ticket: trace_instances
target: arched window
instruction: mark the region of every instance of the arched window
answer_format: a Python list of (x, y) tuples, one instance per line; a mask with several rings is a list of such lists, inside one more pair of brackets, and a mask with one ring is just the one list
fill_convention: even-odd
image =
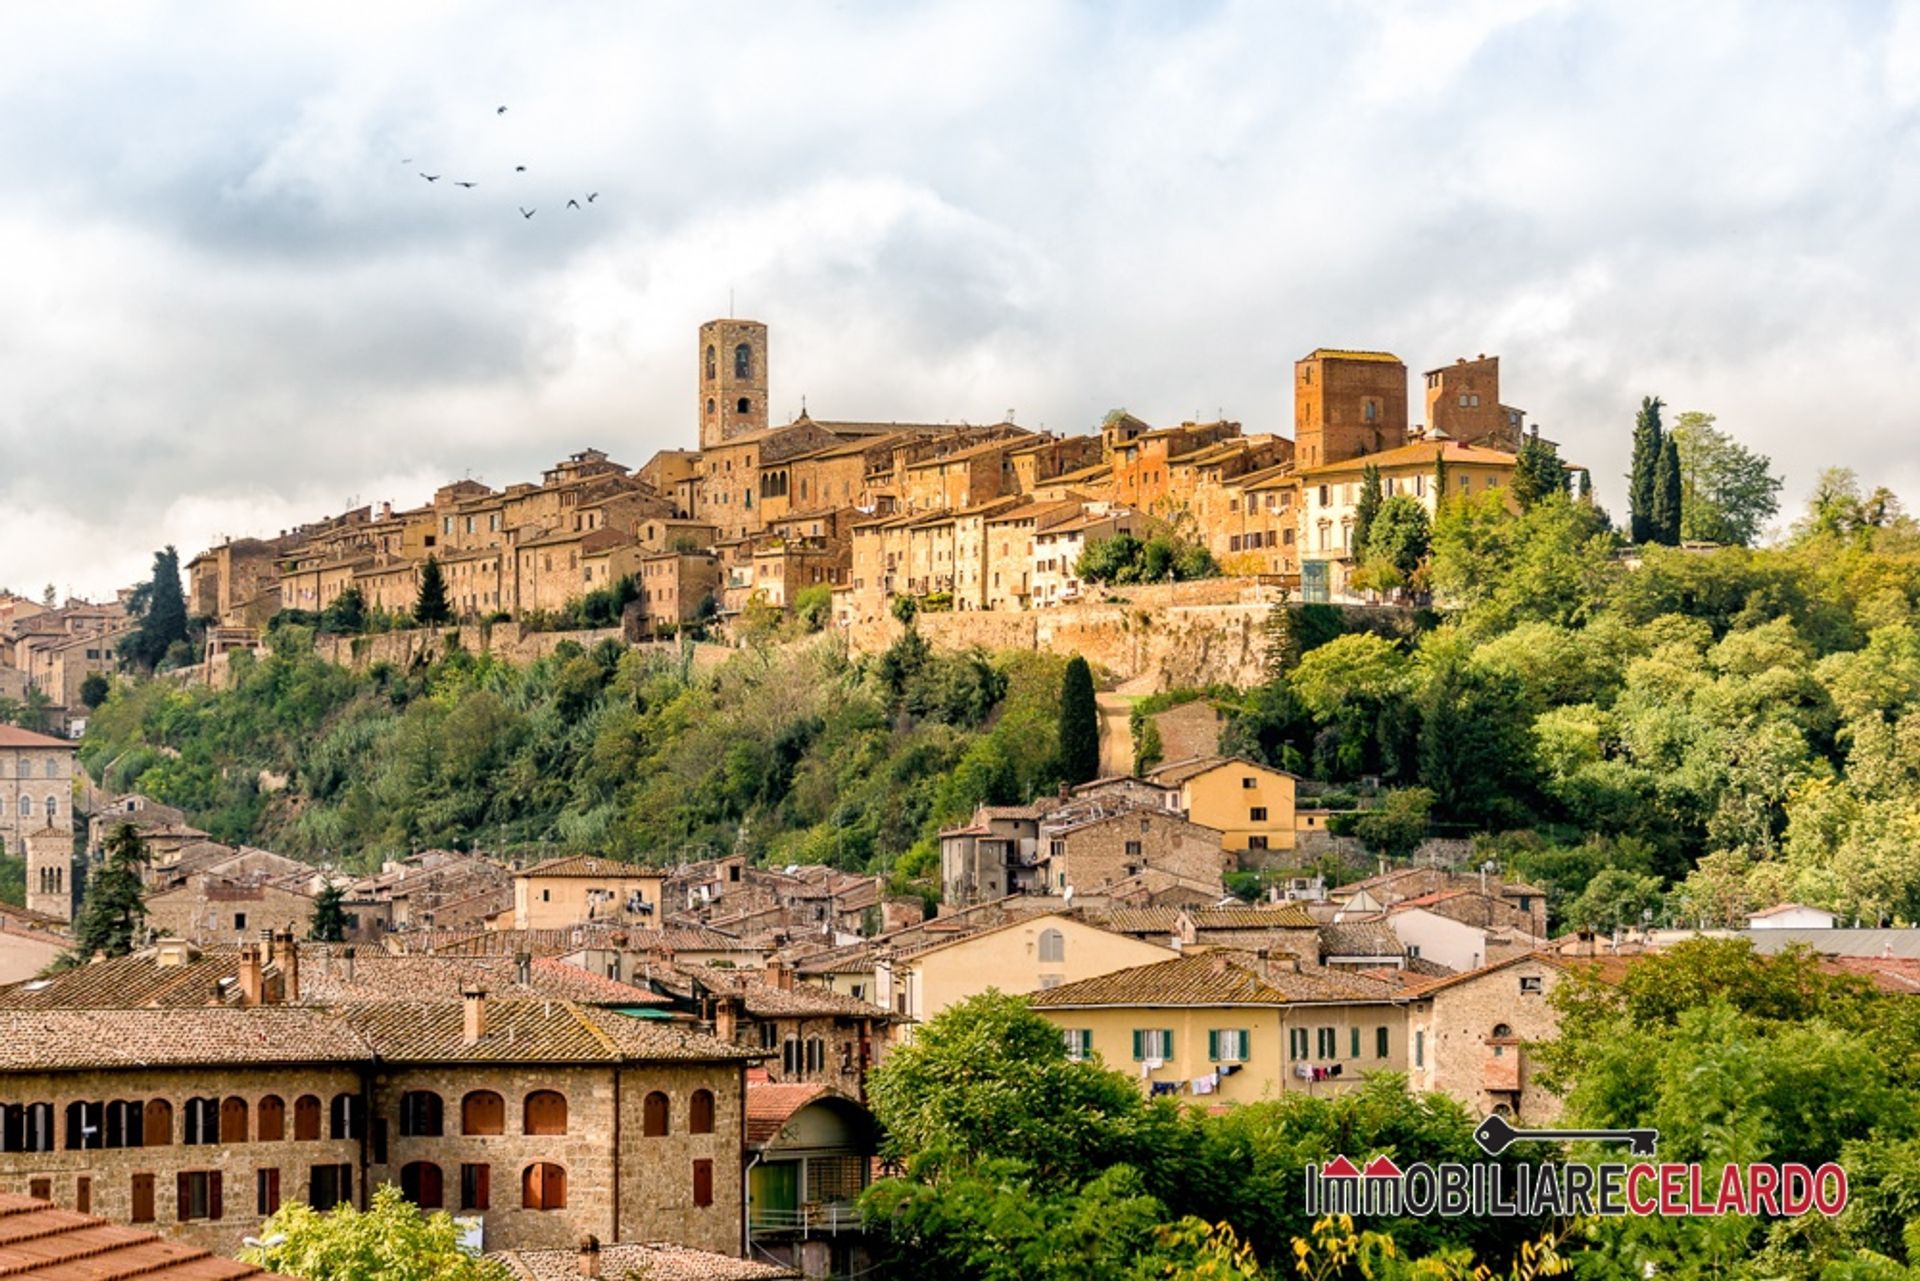
[(183, 1143), (190, 1145), (210, 1145), (219, 1143), (219, 1129), (220, 1111), (219, 1100), (212, 1098), (191, 1098), (186, 1101), (185, 1110)]
[(33, 802), (31, 796), (23, 794), (19, 800), (19, 817), (24, 819), (32, 816)]
[(710, 344), (706, 347), (705, 366), (705, 372), (708, 380), (717, 376), (717, 355), (716, 348)]
[(330, 1106), (330, 1134), (333, 1139), (355, 1139), (361, 1137), (364, 1129), (362, 1101), (357, 1094), (343, 1092), (332, 1099)]
[(1048, 928), (1040, 934), (1038, 942), (1039, 960), (1044, 963), (1064, 963), (1064, 934), (1058, 929)]
[(442, 1171), (436, 1163), (415, 1161), (402, 1166), (400, 1183), (403, 1196), (421, 1209), (436, 1210), (442, 1208), (444, 1203)]
[(706, 404), (706, 411), (709, 418), (715, 413), (716, 407), (716, 402), (714, 398), (708, 397)]
[(285, 1139), (285, 1103), (279, 1096), (270, 1094), (261, 1099), (257, 1108), (257, 1139), (262, 1142), (275, 1142)]
[(646, 1095), (643, 1104), (643, 1137), (661, 1137), (669, 1134), (669, 1102), (666, 1095), (658, 1091), (653, 1091)]
[(153, 1099), (146, 1103), (144, 1111), (144, 1147), (170, 1146), (173, 1142), (173, 1108), (169, 1101), (162, 1099)]
[(248, 1105), (245, 1099), (232, 1095), (221, 1102), (219, 1132), (221, 1144), (244, 1143), (248, 1141)]
[(560, 1165), (549, 1163), (537, 1163), (526, 1168), (522, 1178), (522, 1192), (523, 1208), (531, 1210), (553, 1210), (564, 1209), (566, 1205), (566, 1173)]
[(742, 414), (750, 412), (750, 402), (749, 398), (742, 397), (737, 400), (736, 405), (736, 412)]
[(96, 1101), (75, 1101), (68, 1104), (66, 1111), (66, 1131), (65, 1148), (69, 1150), (99, 1150), (104, 1144), (104, 1105)]
[(105, 1148), (142, 1148), (144, 1137), (144, 1104), (140, 1101), (115, 1100), (107, 1103), (105, 1109)]
[(1504, 1023), (1497, 1023), (1493, 1028), (1492, 1033), (1492, 1038), (1501, 1039), (1511, 1038), (1512, 1034), (1510, 1026)]
[(746, 343), (739, 343), (734, 350), (734, 374), (736, 378), (745, 379), (752, 377), (752, 353), (751, 346)]
[(711, 1091), (704, 1089), (698, 1089), (691, 1095), (689, 1115), (689, 1132), (693, 1134), (710, 1134), (714, 1132), (714, 1097)]
[(466, 1135), (500, 1135), (504, 1133), (504, 1099), (500, 1094), (487, 1090), (476, 1090), (465, 1095), (462, 1101), (462, 1133)]
[(58, 808), (58, 799), (56, 795), (50, 794), (46, 797), (45, 806), (45, 816), (49, 822), (57, 818)]
[(529, 1093), (524, 1101), (523, 1132), (528, 1135), (561, 1135), (567, 1133), (568, 1119), (568, 1105), (565, 1095), (554, 1091), (542, 1090)]
[(402, 1137), (440, 1137), (443, 1131), (442, 1100), (437, 1093), (430, 1091), (410, 1091), (403, 1094), (400, 1103), (400, 1132)]
[(321, 1102), (317, 1096), (304, 1095), (297, 1098), (295, 1105), (294, 1137), (295, 1141), (318, 1141), (321, 1137)]
[(54, 1118), (52, 1103), (9, 1104), (0, 1109), (0, 1152), (49, 1152), (54, 1150), (53, 1122)]

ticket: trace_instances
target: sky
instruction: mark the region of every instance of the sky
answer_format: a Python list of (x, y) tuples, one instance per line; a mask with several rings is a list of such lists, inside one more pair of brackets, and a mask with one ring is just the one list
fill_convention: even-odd
[(103, 595), (146, 576), (154, 548), (266, 534), (365, 502), (413, 505), (463, 475), (503, 487), (589, 445), (630, 466), (695, 440), (697, 325), (730, 312), (768, 323), (774, 415), (983, 422), (1082, 432), (1118, 406), (1158, 424), (1223, 413), (1253, 431), (1291, 432), (1291, 362), (1319, 345), (1391, 350), (1419, 371), (1483, 352), (1502, 357), (1503, 395), (1593, 474), (1602, 501), (1621, 514), (1631, 418), (1643, 394), (1718, 415), (1720, 426), (1774, 459), (1794, 509), (1824, 466), (1845, 465), (1920, 502), (1912, 355), (1920, 334), (1920, 5), (1328, 0), (1324, 3), (447, 4), (64, 3), (0, 9), (0, 587)]

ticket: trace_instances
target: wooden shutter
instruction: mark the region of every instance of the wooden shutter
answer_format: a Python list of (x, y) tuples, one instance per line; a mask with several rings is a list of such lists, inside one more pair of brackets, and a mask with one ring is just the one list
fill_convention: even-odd
[(713, 1204), (713, 1162), (709, 1159), (698, 1159), (693, 1162), (693, 1188), (694, 1206), (699, 1207), (707, 1207)]
[(91, 1187), (92, 1179), (88, 1176), (80, 1176), (76, 1179), (75, 1210), (80, 1213), (87, 1214), (91, 1212)]
[(136, 1223), (153, 1222), (155, 1215), (155, 1176), (150, 1173), (133, 1174), (131, 1181), (131, 1220)]
[(181, 1221), (187, 1221), (191, 1216), (191, 1176), (185, 1171), (177, 1173), (177, 1195), (178, 1201), (177, 1218)]
[(221, 1144), (243, 1144), (247, 1142), (248, 1128), (248, 1106), (245, 1100), (236, 1096), (225, 1099), (220, 1105), (219, 1120), (219, 1135)]
[(213, 1220), (221, 1220), (223, 1211), (222, 1198), (222, 1173), (218, 1170), (208, 1173), (208, 1217)]
[(145, 1147), (169, 1146), (173, 1141), (173, 1107), (165, 1100), (156, 1099), (148, 1102), (144, 1109), (143, 1138)]
[(1173, 1033), (1171, 1029), (1162, 1029), (1160, 1033), (1161, 1039), (1160, 1046), (1162, 1059), (1173, 1059)]
[(1208, 1033), (1208, 1056), (1210, 1061), (1219, 1061), (1221, 1056), (1220, 1051), (1220, 1031), (1215, 1029), (1210, 1029)]
[(1251, 1042), (1250, 1029), (1239, 1029), (1239, 1044), (1237, 1048), (1237, 1054), (1239, 1061), (1245, 1061), (1251, 1059)]
[(1144, 1030), (1135, 1028), (1132, 1032), (1132, 1052), (1134, 1061), (1141, 1061), (1145, 1058), (1144, 1049)]

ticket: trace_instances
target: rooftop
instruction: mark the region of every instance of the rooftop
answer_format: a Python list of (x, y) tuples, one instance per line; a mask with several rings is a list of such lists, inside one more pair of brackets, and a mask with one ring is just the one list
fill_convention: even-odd
[(179, 1241), (19, 1195), (0, 1193), (0, 1276), (21, 1278), (25, 1281), (236, 1281), (240, 1278), (273, 1278), (262, 1269)]
[[(599, 1275), (609, 1281), (637, 1278), (647, 1281), (773, 1281), (801, 1277), (799, 1270), (766, 1264), (666, 1242), (614, 1243), (598, 1247)], [(576, 1248), (504, 1250), (486, 1256), (502, 1264), (517, 1281), (580, 1281), (580, 1251)]]

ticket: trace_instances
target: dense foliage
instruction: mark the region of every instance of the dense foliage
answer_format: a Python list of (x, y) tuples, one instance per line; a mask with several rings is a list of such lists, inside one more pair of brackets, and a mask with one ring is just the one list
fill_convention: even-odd
[(386, 1281), (508, 1281), (510, 1274), (502, 1264), (470, 1254), (460, 1245), (461, 1229), (447, 1212), (424, 1213), (405, 1199), (397, 1185), (383, 1184), (373, 1193), (371, 1205), (363, 1212), (347, 1202), (322, 1213), (301, 1202), (289, 1201), (261, 1227), (257, 1243), (241, 1253), (244, 1260), (280, 1275), (315, 1281), (360, 1281), (376, 1277)]

